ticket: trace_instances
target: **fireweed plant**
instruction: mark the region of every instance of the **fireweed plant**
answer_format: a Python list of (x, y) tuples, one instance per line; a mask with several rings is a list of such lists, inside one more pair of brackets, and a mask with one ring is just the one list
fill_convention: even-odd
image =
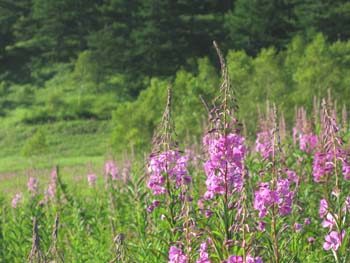
[[(266, 120), (260, 120), (261, 131), (257, 135), (256, 145), (255, 150), (260, 154), (262, 158), (259, 162), (266, 165), (262, 171), (261, 169), (260, 177), (258, 181), (258, 188), (254, 193), (254, 209), (258, 211), (258, 223), (257, 230), (265, 233), (264, 237), (268, 240), (270, 252), (273, 255), (273, 262), (285, 262), (287, 258), (292, 258), (287, 250), (288, 242), (281, 242), (288, 234), (293, 237), (293, 230), (298, 231), (300, 226), (297, 224), (293, 225), (295, 229), (288, 224), (289, 220), (285, 219), (293, 213), (293, 205), (295, 197), (299, 184), (299, 177), (291, 170), (287, 168), (284, 154), (282, 148), (279, 130), (277, 122), (277, 111), (275, 106), (271, 109), (267, 103)], [(271, 254), (268, 258), (272, 258)], [(264, 136), (260, 136), (262, 133)]]
[(321, 121), (320, 143), (318, 149), (315, 153), (313, 164), (313, 174), (315, 182), (322, 185), (323, 197), (320, 201), (319, 216), (322, 221), (323, 233), (325, 233), (323, 248), (328, 251), (332, 252), (335, 262), (348, 262), (350, 258), (349, 255), (349, 222), (348, 214), (350, 210), (349, 181), (350, 177), (349, 154), (343, 147), (343, 141), (339, 134), (340, 130), (336, 122), (334, 113), (333, 115), (324, 99), (322, 103)]
[(176, 139), (174, 124), (171, 118), (171, 103), (172, 95), (171, 90), (169, 87), (166, 107), (160, 124), (155, 132), (152, 143), (153, 147), (151, 154), (147, 162), (147, 187), (150, 191), (149, 196), (150, 201), (146, 210), (151, 216), (150, 226), (158, 228), (154, 223), (160, 220), (164, 223), (159, 227), (158, 231), (153, 231), (153, 234), (158, 232), (157, 236), (163, 243), (163, 245), (168, 246), (169, 253), (167, 256), (169, 262), (187, 262), (192, 255), (191, 236), (194, 227), (193, 222), (190, 217), (191, 205), (193, 198), (190, 192), (190, 186), (192, 179), (188, 172), (188, 162), (189, 158), (188, 151), (180, 151)]
[(208, 255), (208, 243), (202, 243), (200, 249), (200, 254), (204, 256), (204, 263), (209, 258), (215, 261), (222, 260), (225, 262), (262, 262), (261, 257), (253, 257), (252, 236), (247, 219), (249, 215), (246, 185), (248, 176), (248, 171), (245, 164), (247, 149), (244, 143), (244, 138), (240, 135), (241, 125), (235, 117), (235, 115), (238, 110), (226, 65), (220, 50), (215, 42), (213, 42), (220, 60), (223, 80), (220, 90), (220, 94), (213, 102), (213, 107), (208, 111), (209, 119), (209, 125), (207, 133), (203, 138), (203, 147), (205, 154), (205, 160), (204, 167), (206, 178), (205, 184), (206, 188), (203, 198), (199, 199), (198, 204), (201, 214), (215, 227), (211, 229), (205, 228), (205, 234), (208, 238), (209, 244), (211, 248), (211, 253), (210, 257)]

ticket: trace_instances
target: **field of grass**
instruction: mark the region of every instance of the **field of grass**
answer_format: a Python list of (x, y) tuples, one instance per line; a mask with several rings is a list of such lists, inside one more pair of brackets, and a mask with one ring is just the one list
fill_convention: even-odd
[[(7, 193), (22, 189), (26, 181), (29, 177), (34, 175), (40, 177), (44, 182), (48, 180), (51, 168), (57, 165), (64, 167), (63, 174), (66, 169), (72, 177), (86, 174), (90, 172), (102, 170), (105, 159), (110, 158), (113, 152), (109, 147), (109, 140), (110, 126), (108, 121), (81, 120), (77, 121), (56, 122), (51, 124), (31, 125), (19, 124), (21, 125), (15, 125), (5, 118), (4, 125), (0, 131), (0, 191)], [(31, 139), (39, 129), (44, 135), (31, 145)], [(43, 146), (42, 150), (39, 153), (36, 148)], [(28, 152), (24, 153), (26, 146)], [(65, 177), (70, 181), (70, 176)]]
[[(109, 153), (113, 151), (109, 148), (110, 126), (108, 121), (80, 120), (78, 121), (72, 121), (49, 123), (38, 125), (27, 125), (23, 124), (15, 125), (4, 125), (0, 131), (0, 173), (20, 171), (27, 169), (36, 169), (49, 168), (56, 164), (70, 166), (86, 164), (90, 162), (94, 163), (98, 160), (102, 160)], [(42, 132), (37, 141), (32, 139), (39, 131)]]

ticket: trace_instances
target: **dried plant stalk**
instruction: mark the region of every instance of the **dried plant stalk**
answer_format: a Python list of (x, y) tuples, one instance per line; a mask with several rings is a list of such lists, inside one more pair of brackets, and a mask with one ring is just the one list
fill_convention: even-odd
[(33, 219), (33, 230), (32, 247), (31, 251), (27, 259), (28, 262), (39, 263), (43, 262), (44, 263), (46, 262), (45, 257), (40, 248), (40, 240), (38, 232), (38, 228), (37, 219), (35, 216)]

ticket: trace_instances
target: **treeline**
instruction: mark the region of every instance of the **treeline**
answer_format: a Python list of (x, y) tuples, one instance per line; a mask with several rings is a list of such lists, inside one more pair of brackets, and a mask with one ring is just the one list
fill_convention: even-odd
[[(335, 101), (339, 113), (343, 109), (349, 109), (350, 83), (350, 41), (340, 41), (330, 44), (322, 34), (317, 34), (310, 43), (301, 37), (295, 37), (287, 46), (286, 50), (278, 52), (275, 48), (262, 49), (256, 57), (249, 56), (245, 51), (229, 50), (226, 60), (232, 84), (238, 100), (239, 110), (239, 119), (244, 122), (246, 135), (252, 135), (257, 131), (258, 115), (259, 108), (263, 113), (267, 102), (276, 103), (280, 117), (284, 115), (288, 128), (292, 128), (294, 124), (295, 107), (302, 107), (312, 113), (314, 98), (318, 99), (316, 103), (320, 104), (319, 98), (327, 96), (329, 90)], [(200, 138), (207, 119), (207, 113), (200, 99), (200, 95), (210, 104), (218, 93), (221, 81), (214, 65), (207, 59), (198, 59), (195, 72), (190, 72), (183, 70), (178, 71), (172, 84), (174, 97), (173, 102), (173, 117), (179, 138), (193, 142), (193, 138)], [(160, 122), (162, 112), (165, 104), (167, 87), (170, 85), (169, 81), (153, 78), (149, 87), (141, 93), (136, 101), (121, 103), (113, 116), (113, 129), (112, 140), (115, 146), (132, 145), (142, 147), (149, 142), (156, 124)]]
[(128, 95), (135, 97), (142, 86), (142, 81), (145, 76), (171, 76), (182, 66), (193, 69), (194, 61), (199, 57), (215, 55), (211, 47), (212, 39), (222, 44), (224, 50), (233, 49), (243, 49), (250, 55), (257, 55), (261, 48), (273, 46), (278, 50), (284, 49), (292, 37), (298, 34), (311, 37), (316, 32), (322, 32), (330, 41), (345, 40), (350, 37), (350, 2), (343, 0), (309, 0), (305, 1), (293, 0), (194, 0), (190, 1), (180, 0), (64, 0), (20, 0), (16, 1), (0, 0), (0, 20), (1, 24), (0, 39), (0, 79), (16, 82), (41, 84), (52, 76), (57, 70), (51, 67), (56, 63), (70, 63), (83, 54), (98, 64), (95, 74), (97, 82), (102, 82), (118, 72), (128, 76)]
[(226, 56), (233, 85), (237, 92), (241, 117), (245, 122), (248, 132), (255, 129), (257, 108), (263, 105), (267, 99), (277, 102), (278, 106), (285, 111), (287, 122), (291, 124), (295, 104), (311, 108), (312, 96), (325, 96), (326, 90), (330, 88), (340, 107), (343, 103), (350, 106), (346, 99), (349, 92), (350, 45), (348, 41), (350, 34), (350, 2), (343, 0), (241, 0), (231, 1), (195, 0), (191, 1), (149, 0), (22, 0), (16, 1), (0, 0), (0, 115), (13, 123), (35, 124), (54, 121), (78, 119), (111, 119), (113, 114), (113, 143), (122, 146), (128, 144), (143, 146), (149, 139), (164, 107), (166, 90), (169, 85), (173, 86), (176, 129), (182, 138), (199, 135), (206, 118), (206, 112), (199, 98), (199, 94), (209, 103), (217, 93), (220, 82), (218, 59), (212, 46), (212, 40), (217, 40)]

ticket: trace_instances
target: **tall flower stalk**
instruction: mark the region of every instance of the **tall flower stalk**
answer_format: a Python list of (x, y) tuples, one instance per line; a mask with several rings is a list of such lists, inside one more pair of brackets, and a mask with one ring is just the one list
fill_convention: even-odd
[[(319, 151), (315, 153), (313, 165), (313, 172), (315, 183), (323, 183), (326, 191), (324, 198), (320, 202), (320, 218), (323, 219), (322, 223), (322, 227), (328, 230), (324, 240), (323, 248), (328, 251), (331, 251), (336, 262), (345, 262), (347, 254), (345, 240), (348, 240), (349, 233), (348, 226), (348, 218), (350, 197), (348, 191), (350, 175), (350, 169), (348, 157), (348, 153), (344, 150), (343, 141), (339, 134), (340, 130), (336, 122), (336, 112), (329, 110), (329, 103), (324, 100), (322, 102), (320, 142)], [(344, 180), (342, 180), (341, 175), (342, 173)], [(331, 191), (331, 194), (326, 193)]]
[[(180, 151), (176, 139), (176, 135), (174, 125), (171, 114), (171, 105), (172, 93), (169, 87), (166, 107), (160, 124), (155, 132), (152, 142), (153, 148), (147, 164), (147, 188), (151, 191), (150, 196), (152, 200), (146, 210), (150, 213), (159, 209), (163, 213), (161, 216), (162, 220), (168, 222), (168, 227), (167, 232), (169, 236), (170, 245), (169, 254), (169, 262), (187, 262), (191, 248), (191, 241), (189, 237), (191, 229), (189, 214), (190, 205), (192, 198), (189, 193), (189, 189), (192, 179), (188, 172), (188, 164), (189, 156), (186, 151)], [(185, 249), (183, 255), (183, 250), (174, 245), (180, 243)], [(164, 234), (161, 238), (165, 238)], [(184, 240), (185, 244), (184, 243), (180, 240)]]
[[(241, 125), (235, 117), (238, 109), (228, 72), (223, 56), (217, 44), (214, 42), (215, 47), (221, 64), (222, 82), (220, 89), (220, 94), (215, 98), (211, 109), (205, 104), (208, 111), (209, 119), (209, 126), (206, 134), (203, 138), (203, 144), (206, 155), (205, 167), (206, 183), (206, 191), (204, 194), (204, 198), (199, 201), (202, 208), (207, 207), (205, 213), (206, 217), (211, 217), (221, 223), (216, 224), (221, 235), (211, 233), (209, 229), (209, 234), (218, 257), (223, 260), (228, 257), (232, 258), (230, 251), (235, 251), (239, 250), (245, 263), (248, 256), (248, 249), (249, 245), (247, 244), (249, 228), (247, 224), (248, 211), (247, 204), (245, 179), (248, 178), (248, 172), (245, 165), (245, 160), (247, 152), (247, 148), (244, 144), (244, 138), (240, 135)], [(241, 241), (235, 241), (243, 238)]]
[[(263, 161), (266, 165), (267, 170), (266, 173), (269, 177), (269, 181), (262, 180), (254, 194), (254, 208), (259, 211), (258, 216), (261, 220), (266, 219), (271, 222), (270, 227), (270, 232), (269, 237), (273, 248), (274, 262), (281, 262), (280, 245), (280, 234), (281, 236), (280, 222), (282, 222), (284, 217), (292, 213), (293, 203), (295, 192), (293, 189), (293, 185), (297, 186), (299, 180), (295, 173), (286, 168), (285, 157), (282, 148), (279, 133), (279, 128), (277, 124), (277, 111), (275, 105), (272, 110), (267, 106), (266, 120), (270, 118), (271, 122), (266, 121), (270, 126), (266, 126), (267, 134), (266, 141), (268, 145), (264, 147), (269, 150), (267, 155), (262, 154)], [(264, 225), (263, 229), (265, 229), (265, 223), (261, 221), (259, 222)]]

